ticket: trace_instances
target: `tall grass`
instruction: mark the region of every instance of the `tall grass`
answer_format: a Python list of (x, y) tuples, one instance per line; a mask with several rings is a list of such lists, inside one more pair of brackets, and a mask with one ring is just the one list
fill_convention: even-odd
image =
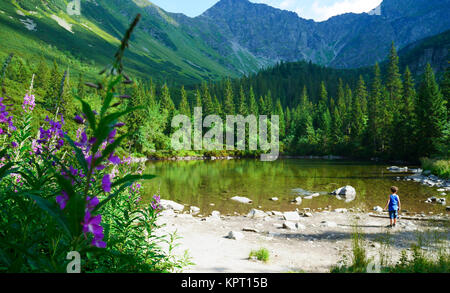
[(418, 232), (417, 235), (416, 243), (412, 244), (409, 253), (405, 250), (401, 250), (401, 255), (397, 263), (392, 259), (390, 235), (386, 234), (381, 240), (382, 244), (379, 250), (379, 259), (376, 263), (373, 258), (368, 258), (364, 246), (364, 237), (359, 231), (355, 231), (353, 235), (352, 248), (352, 257), (350, 262), (347, 255), (343, 255), (339, 264), (331, 268), (331, 273), (363, 273), (374, 272), (370, 264), (376, 264), (380, 273), (450, 273), (450, 254), (446, 239), (446, 233), (441, 233), (436, 231), (430, 232)]
[(428, 170), (432, 172), (432, 174), (433, 174), (442, 178), (449, 179), (450, 179), (450, 160), (448, 159), (436, 159), (422, 158), (421, 161), (422, 167), (424, 170)]

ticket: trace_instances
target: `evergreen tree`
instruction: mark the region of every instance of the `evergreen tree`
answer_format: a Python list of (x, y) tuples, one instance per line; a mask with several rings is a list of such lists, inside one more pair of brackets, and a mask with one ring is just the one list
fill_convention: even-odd
[(423, 79), (419, 88), (416, 111), (417, 114), (418, 136), (420, 138), (418, 146), (419, 150), (419, 156), (429, 156), (436, 153), (440, 149), (444, 131), (447, 121), (447, 116), (446, 103), (435, 79), (435, 76), (430, 64), (427, 64)]
[(407, 159), (413, 159), (414, 151), (416, 147), (416, 121), (415, 108), (416, 94), (415, 87), (412, 75), (408, 67), (407, 67), (404, 75), (404, 79), (402, 100), (400, 104), (399, 111), (395, 117), (394, 122), (396, 124), (395, 129), (396, 146), (394, 149), (397, 153), (396, 157)]
[(39, 62), (35, 71), (36, 72), (35, 77), (35, 87), (43, 90), (46, 92), (50, 77), (50, 73), (47, 64), (43, 58), (41, 58)]
[(364, 114), (363, 107), (362, 106), (367, 99), (367, 92), (364, 80), (361, 75), (359, 80), (356, 92), (353, 98), (352, 109), (352, 118), (351, 135), (353, 140), (355, 141), (359, 140), (365, 129), (367, 120)]
[(370, 153), (375, 154), (381, 149), (382, 141), (382, 135), (386, 128), (383, 125), (383, 118), (382, 111), (384, 111), (385, 105), (381, 103), (383, 97), (383, 93), (380, 67), (376, 62), (374, 69), (374, 76), (368, 102), (368, 126), (367, 135), (368, 145)]
[(214, 108), (215, 108), (213, 103), (212, 98), (207, 85), (206, 82), (203, 82), (202, 87), (202, 98), (203, 112), (203, 116), (206, 117), (206, 116), (216, 114)]
[(176, 109), (175, 108), (174, 104), (171, 98), (169, 89), (166, 83), (162, 86), (161, 98), (160, 101), (161, 107), (161, 111), (165, 110), (169, 113), (174, 113), (172, 112)]
[(49, 79), (47, 90), (45, 94), (43, 104), (46, 109), (51, 112), (56, 113), (56, 108), (59, 102), (60, 97), (59, 96), (61, 88), (61, 85), (62, 75), (59, 71), (58, 65), (57, 65), (56, 61), (54, 61), (53, 66), (50, 73), (50, 81)]
[(235, 113), (235, 108), (233, 91), (230, 79), (227, 79), (226, 84), (225, 92), (224, 111), (225, 115), (234, 115)]
[(247, 103), (245, 94), (242, 86), (240, 87), (239, 104), (239, 109), (238, 113), (244, 116), (245, 118), (248, 114)]
[(256, 101), (255, 96), (253, 89), (253, 87), (250, 87), (249, 100), (249, 108), (250, 114), (256, 115), (257, 116), (259, 112), (258, 107), (258, 105)]
[(181, 99), (179, 109), (180, 114), (186, 115), (186, 116), (190, 117), (191, 115), (190, 107), (188, 101), (186, 92), (184, 86), (182, 86), (181, 89)]

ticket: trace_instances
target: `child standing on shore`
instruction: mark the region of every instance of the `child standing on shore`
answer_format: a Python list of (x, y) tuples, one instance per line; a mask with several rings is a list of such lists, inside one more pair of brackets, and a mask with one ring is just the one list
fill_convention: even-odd
[(391, 190), (392, 194), (390, 195), (387, 203), (385, 209), (389, 208), (389, 212), (390, 224), (388, 227), (395, 227), (399, 214), (399, 212), (401, 208), (401, 204), (399, 196), (397, 195), (398, 189), (398, 187), (392, 185)]

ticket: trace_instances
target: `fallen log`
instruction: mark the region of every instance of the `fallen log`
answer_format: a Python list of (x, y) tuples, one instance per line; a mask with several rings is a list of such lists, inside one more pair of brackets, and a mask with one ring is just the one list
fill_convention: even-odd
[[(408, 220), (421, 221), (434, 221), (449, 222), (450, 220), (450, 219), (446, 218), (432, 218), (420, 217), (404, 216), (400, 215), (399, 218), (400, 219)], [(380, 218), (390, 219), (388, 215), (377, 214), (369, 213), (370, 218), (371, 217)]]

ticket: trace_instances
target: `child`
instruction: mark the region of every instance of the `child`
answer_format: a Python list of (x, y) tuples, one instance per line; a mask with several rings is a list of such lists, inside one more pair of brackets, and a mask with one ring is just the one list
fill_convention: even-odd
[(391, 228), (396, 226), (396, 223), (398, 218), (399, 212), (401, 208), (401, 204), (399, 196), (397, 195), (398, 189), (398, 187), (394, 186), (390, 188), (392, 193), (390, 196), (386, 205), (385, 210), (389, 207), (389, 211), (390, 223), (389, 227)]

